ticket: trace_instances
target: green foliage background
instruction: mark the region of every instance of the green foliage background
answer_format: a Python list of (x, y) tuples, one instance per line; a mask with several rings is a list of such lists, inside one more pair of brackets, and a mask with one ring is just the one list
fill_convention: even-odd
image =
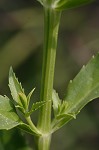
[[(39, 99), (40, 84), (41, 76), (42, 57), (43, 28), (43, 12), (42, 8), (39, 3), (35, 0), (0, 0), (0, 94), (3, 95), (5, 94), (9, 96), (8, 79), (8, 75), (9, 67), (12, 65), (17, 76), (22, 83), (25, 88), (27, 93), (34, 87), (36, 87), (35, 93), (33, 98), (35, 101)], [(58, 92), (60, 97), (63, 99), (66, 88), (66, 86), (70, 79), (73, 79), (80, 69), (82, 65), (87, 63), (87, 62), (93, 55), (99, 51), (99, 18), (98, 20), (99, 12), (99, 4), (98, 0), (93, 3), (89, 5), (74, 9), (63, 12), (61, 22), (59, 35), (57, 55), (54, 87)], [(99, 141), (98, 143), (99, 136), (99, 100), (97, 99), (86, 106), (77, 117), (77, 119), (73, 120), (60, 130), (56, 132), (53, 136), (52, 141), (51, 150), (99, 150)], [(32, 150), (34, 144), (34, 140), (32, 136), (24, 134), (23, 132), (17, 129), (15, 129), (8, 131), (0, 131), (0, 150)], [(33, 114), (33, 118), (36, 123), (37, 114)]]

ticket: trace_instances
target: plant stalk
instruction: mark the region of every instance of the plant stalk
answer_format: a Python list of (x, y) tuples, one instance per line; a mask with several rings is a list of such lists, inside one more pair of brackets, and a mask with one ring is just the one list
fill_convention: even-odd
[(43, 101), (47, 101), (44, 106), (40, 109), (38, 125), (38, 129), (41, 131), (42, 135), (38, 140), (38, 150), (49, 150), (50, 145), (51, 133), (50, 135), (51, 129), (51, 113), (52, 97), (53, 83), (54, 77), (55, 61), (56, 55), (57, 41), (59, 25), (60, 21), (60, 17), (61, 13), (51, 8), (45, 8), (44, 11), (44, 42), (43, 59), (42, 77), (41, 84), (41, 95), (40, 100)]
[(27, 122), (30, 126), (32, 130), (36, 131), (36, 133), (41, 134), (40, 132), (33, 123), (30, 117), (30, 116), (26, 117), (25, 118)]

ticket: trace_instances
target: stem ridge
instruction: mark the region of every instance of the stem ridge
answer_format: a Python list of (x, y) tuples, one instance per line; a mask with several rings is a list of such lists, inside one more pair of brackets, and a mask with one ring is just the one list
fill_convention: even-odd
[[(47, 101), (45, 105), (40, 109), (38, 125), (38, 129), (43, 133), (46, 134), (50, 134), (51, 130), (51, 115), (52, 97), (53, 84), (54, 76), (55, 63), (56, 55), (57, 41), (58, 33), (60, 18), (61, 13), (51, 8), (44, 8), (44, 26), (45, 24), (44, 30), (45, 28), (44, 35), (44, 41), (43, 58), (43, 63), (42, 74), (41, 87), (41, 91), (40, 100), (43, 101)], [(49, 149), (50, 141), (51, 136), (45, 136), (42, 138), (41, 136), (38, 140), (38, 147), (40, 147), (39, 150), (44, 150), (44, 142), (46, 137), (46, 141), (47, 145), (46, 150), (48, 150)], [(41, 141), (40, 143), (41, 139), (43, 139), (42, 142)]]

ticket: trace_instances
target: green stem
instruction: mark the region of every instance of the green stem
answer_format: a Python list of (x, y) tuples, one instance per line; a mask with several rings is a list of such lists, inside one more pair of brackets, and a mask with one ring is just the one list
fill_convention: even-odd
[(30, 125), (31, 129), (34, 129), (32, 130), (37, 132), (35, 133), (42, 134), (40, 132), (33, 123), (30, 116), (24, 118), (26, 119), (26, 120), (29, 125)]
[[(42, 137), (39, 138), (38, 143), (39, 150), (48, 150), (49, 148), (50, 143), (51, 121), (51, 105), (53, 85), (54, 73), (55, 64), (56, 52), (57, 44), (58, 30), (60, 21), (60, 17), (61, 13), (52, 9), (53, 8), (45, 8), (44, 23), (45, 27), (43, 28), (45, 29), (44, 36), (44, 43), (43, 60), (42, 76), (41, 89), (41, 101), (47, 101), (45, 105), (41, 108), (39, 116), (38, 127), (39, 129), (42, 133)], [(46, 135), (48, 136), (45, 136)]]

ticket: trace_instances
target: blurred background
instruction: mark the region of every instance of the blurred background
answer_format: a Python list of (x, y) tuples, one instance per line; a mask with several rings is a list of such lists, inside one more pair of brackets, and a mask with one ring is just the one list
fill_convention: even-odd
[[(40, 91), (41, 71), (42, 62), (43, 32), (43, 10), (39, 3), (35, 0), (0, 0), (0, 94), (5, 95), (5, 94), (11, 98), (8, 86), (8, 77), (9, 67), (12, 66), (17, 76), (21, 82), (27, 94), (32, 88), (36, 87), (35, 93), (32, 98), (34, 101), (39, 100)], [(95, 0), (92, 4), (78, 8), (70, 10), (64, 11), (62, 15), (59, 34), (56, 64), (55, 74), (54, 87), (58, 92), (60, 97), (63, 98), (65, 94), (66, 88), (70, 79), (73, 79), (79, 71), (83, 64), (86, 64), (92, 56), (96, 54), (99, 50), (99, 4), (98, 0)], [(77, 117), (77, 119), (73, 120), (61, 129), (54, 134), (52, 139), (51, 150), (99, 150), (99, 99), (97, 99), (86, 106)], [(0, 131), (0, 150), (30, 150), (35, 149), (34, 141), (33, 137), (17, 129), (15, 129), (8, 131)], [(36, 123), (37, 114), (33, 114), (33, 119)]]

